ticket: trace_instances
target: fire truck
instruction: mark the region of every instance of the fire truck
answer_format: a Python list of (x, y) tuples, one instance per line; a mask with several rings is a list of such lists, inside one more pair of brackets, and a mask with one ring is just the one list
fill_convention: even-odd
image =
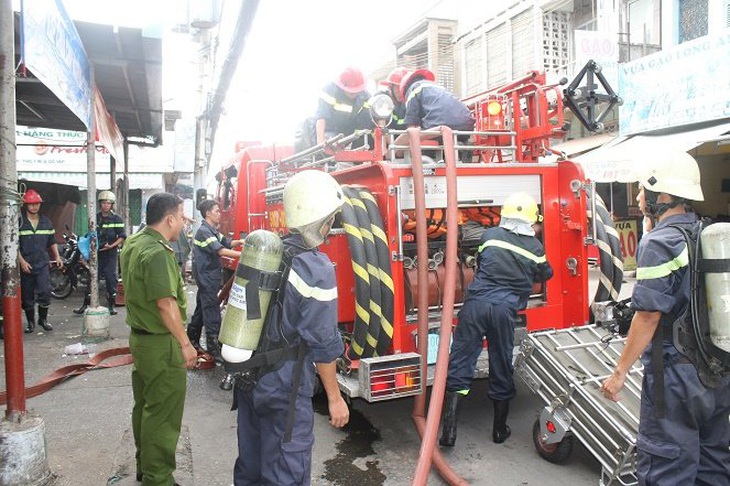
[[(600, 301), (616, 296), (622, 279), (620, 248), (607, 211), (602, 207), (579, 165), (550, 152), (550, 141), (565, 136), (564, 102), (588, 113), (589, 122), (596, 128), (603, 114), (596, 116), (593, 91), (576, 83), (549, 85), (544, 74), (532, 71), (527, 76), (465, 100), (476, 120), (475, 131), (459, 132), (442, 127), (433, 131), (386, 129), (394, 106), (386, 94), (375, 95), (370, 103), (375, 128), (337, 137), (299, 153), (286, 146), (250, 146), (243, 149), (218, 173), (215, 197), (221, 208), (221, 233), (242, 237), (255, 229), (267, 229), (283, 235), (288, 232), (281, 198), (286, 180), (302, 169), (327, 170), (342, 186), (347, 200), (321, 250), (328, 254), (335, 267), (338, 287), (338, 321), (347, 352), (340, 360), (338, 377), (343, 394), (372, 402), (420, 394), (433, 378), (439, 340), (439, 322), (445, 318), (450, 326), (457, 325), (454, 316), (475, 273), (477, 248), (482, 230), (499, 223), (501, 205), (510, 194), (524, 190), (537, 201), (544, 219), (538, 233), (556, 275), (545, 284), (536, 286), (516, 331), (516, 344), (527, 332), (582, 326), (589, 322), (589, 246), (598, 245), (602, 273), (596, 297)], [(486, 349), (478, 363), (477, 377), (488, 375)], [(237, 262), (224, 258), (224, 266), (233, 274)], [(406, 133), (409, 144), (396, 145), (397, 137)]]

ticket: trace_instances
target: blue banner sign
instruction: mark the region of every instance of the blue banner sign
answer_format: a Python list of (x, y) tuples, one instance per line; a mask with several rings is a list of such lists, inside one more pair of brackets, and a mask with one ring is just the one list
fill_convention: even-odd
[(73, 22), (68, 15), (61, 0), (33, 0), (23, 2), (21, 7), (23, 44), (22, 59), (26, 67), (70, 109), (87, 127), (91, 126), (92, 107), (91, 102), (92, 91), (91, 87), (89, 62), (80, 37)]
[(730, 29), (726, 29), (719, 34), (705, 36), (621, 65), (619, 75), (619, 92), (624, 101), (620, 109), (620, 135), (628, 135), (666, 128), (715, 120), (730, 118), (730, 47)]

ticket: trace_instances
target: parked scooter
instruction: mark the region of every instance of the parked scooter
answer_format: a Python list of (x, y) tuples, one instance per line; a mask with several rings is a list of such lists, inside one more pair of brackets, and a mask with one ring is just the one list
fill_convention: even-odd
[[(88, 287), (90, 280), (90, 273), (87, 261), (79, 247), (81, 243), (77, 235), (66, 226), (67, 231), (63, 236), (65, 243), (65, 248), (62, 258), (64, 264), (63, 268), (54, 267), (50, 270), (51, 294), (55, 299), (65, 299), (79, 286)], [(82, 240), (88, 237), (81, 237)]]

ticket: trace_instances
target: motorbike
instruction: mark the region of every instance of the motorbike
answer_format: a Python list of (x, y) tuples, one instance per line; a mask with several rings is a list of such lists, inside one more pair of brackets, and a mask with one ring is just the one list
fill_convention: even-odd
[[(80, 286), (85, 287), (89, 285), (90, 279), (90, 273), (86, 258), (83, 256), (79, 237), (67, 227), (67, 232), (63, 234), (65, 245), (65, 249), (61, 257), (64, 265), (63, 268), (54, 267), (50, 270), (51, 292), (52, 297), (59, 299), (64, 299), (71, 295), (74, 290)], [(81, 237), (82, 240), (88, 237)]]

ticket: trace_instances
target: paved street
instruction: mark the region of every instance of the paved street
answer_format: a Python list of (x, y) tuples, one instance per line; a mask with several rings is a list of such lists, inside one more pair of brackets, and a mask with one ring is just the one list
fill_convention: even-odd
[[(40, 396), (28, 399), (27, 409), (45, 420), (48, 460), (58, 486), (135, 485), (130, 419), (132, 404), (130, 369), (126, 367), (91, 371), (67, 381)], [(567, 464), (560, 466), (549, 464), (538, 456), (532, 444), (532, 424), (543, 404), (521, 385), (509, 420), (514, 434), (504, 445), (491, 443), (491, 403), (486, 397), (487, 381), (481, 380), (463, 406), (457, 448), (445, 454), (455, 470), (473, 485), (596, 485), (600, 471), (599, 465), (581, 446), (577, 447)], [(326, 422), (326, 404), (317, 403), (315, 456), (312, 481), (314, 485), (395, 485), (410, 484), (417, 460), (420, 442), (410, 417), (413, 402), (410, 398), (370, 405), (362, 400), (354, 400), (351, 424), (343, 431), (334, 430)], [(184, 486), (230, 486), (236, 452), (235, 414), (230, 412), (231, 394), (217, 388), (223, 373), (220, 367), (214, 370), (189, 372), (183, 435), (179, 444), (177, 480)], [(44, 375), (60, 367), (87, 360), (87, 356), (65, 356), (64, 347), (80, 341), (83, 319), (70, 311), (81, 303), (82, 295), (77, 291), (68, 300), (52, 302), (50, 317), (55, 329), (50, 333), (39, 332), (25, 337), (26, 386), (31, 385)], [(97, 345), (98, 350), (127, 346), (128, 330), (121, 307), (119, 315), (111, 317), (111, 339)], [(4, 362), (0, 359), (0, 388), (5, 389)], [(194, 285), (188, 288), (189, 301), (194, 305)], [(444, 484), (433, 473), (429, 484)]]

